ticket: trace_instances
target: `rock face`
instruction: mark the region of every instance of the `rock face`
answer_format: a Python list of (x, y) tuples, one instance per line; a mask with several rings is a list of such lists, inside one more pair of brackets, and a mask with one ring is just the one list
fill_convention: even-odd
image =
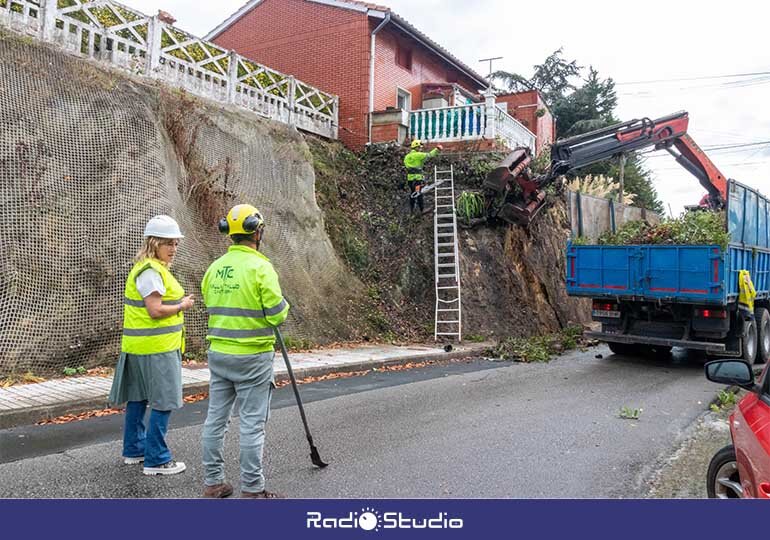
[(587, 302), (567, 297), (565, 287), (565, 246), (569, 231), (564, 205), (558, 201), (539, 215), (529, 228), (512, 227), (479, 228), (461, 232), (461, 248), (464, 320), (466, 332), (499, 337), (524, 336), (554, 332), (570, 324), (589, 323), (590, 313)]
[(25, 40), (3, 36), (0, 42), (0, 206), (0, 374), (23, 371), (60, 372), (63, 367), (114, 363), (119, 351), (124, 282), (142, 238), (144, 223), (155, 214), (167, 213), (178, 219), (185, 236), (172, 270), (188, 293), (194, 294), (198, 302), (186, 321), (188, 349), (204, 348), (205, 318), (199, 286), (207, 265), (227, 250), (228, 240), (218, 233), (216, 223), (231, 205), (247, 201), (261, 209), (268, 223), (263, 251), (273, 260), (293, 309), (285, 333), (318, 342), (346, 339), (355, 323), (346, 305), (362, 294), (362, 284), (343, 266), (328, 238), (314, 192), (315, 175), (306, 143), (298, 132), (248, 113), (224, 109), (151, 84), (148, 79), (132, 78)]

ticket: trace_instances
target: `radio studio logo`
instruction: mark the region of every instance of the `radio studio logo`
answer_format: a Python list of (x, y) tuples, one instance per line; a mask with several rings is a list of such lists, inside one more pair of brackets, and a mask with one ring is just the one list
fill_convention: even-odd
[(381, 513), (374, 508), (366, 507), (359, 512), (351, 512), (343, 516), (327, 516), (319, 512), (307, 512), (306, 525), (307, 529), (358, 529), (377, 532), (384, 529), (462, 529), (464, 524), (463, 519), (450, 517), (447, 513), (443, 512), (430, 516), (415, 517), (401, 512), (387, 512)]

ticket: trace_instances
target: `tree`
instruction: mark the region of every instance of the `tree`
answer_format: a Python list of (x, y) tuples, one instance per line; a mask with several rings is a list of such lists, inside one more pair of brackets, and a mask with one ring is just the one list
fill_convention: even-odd
[[(519, 74), (502, 71), (494, 72), (490, 78), (503, 86), (505, 90), (513, 92), (531, 90), (539, 90), (557, 121), (557, 138), (570, 137), (612, 125), (619, 122), (613, 113), (618, 105), (613, 78), (602, 79), (597, 70), (589, 66), (586, 78), (579, 81), (583, 69), (576, 61), (563, 58), (561, 48), (547, 57), (543, 63), (534, 66), (533, 75), (528, 78)], [(651, 173), (644, 167), (637, 153), (629, 153), (627, 158), (624, 174), (624, 190), (635, 195), (636, 205), (660, 212), (664, 210), (651, 181)], [(609, 160), (583, 168), (575, 173), (582, 175), (603, 175), (618, 180), (620, 171), (618, 160)]]
[(529, 79), (519, 74), (502, 71), (497, 71), (491, 74), (490, 78), (500, 82), (504, 85), (507, 91), (516, 92), (537, 89), (544, 97), (548, 103), (564, 95), (567, 91), (576, 89), (569, 80), (580, 74), (582, 67), (577, 65), (576, 61), (568, 61), (562, 58), (562, 48), (559, 48), (546, 58), (542, 64), (533, 66), (534, 72), (533, 76)]
[(588, 77), (584, 80), (584, 84), (569, 95), (561, 95), (552, 102), (552, 112), (558, 119), (557, 123), (558, 137), (566, 137), (576, 135), (611, 125), (617, 121), (613, 114), (617, 104), (617, 98), (614, 87), (614, 81), (610, 78), (602, 80), (594, 68), (590, 66)]

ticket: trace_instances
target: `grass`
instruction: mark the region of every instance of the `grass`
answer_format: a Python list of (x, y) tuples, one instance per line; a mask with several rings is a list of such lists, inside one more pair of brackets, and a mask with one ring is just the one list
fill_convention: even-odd
[(464, 336), (464, 340), (469, 342), (476, 343), (480, 343), (484, 342), (486, 338), (482, 335), (467, 334)]
[(63, 374), (68, 377), (77, 376), (86, 374), (87, 370), (84, 366), (79, 366), (77, 367), (65, 367), (63, 370)]
[(732, 408), (737, 402), (737, 398), (736, 393), (728, 390), (721, 390), (717, 396), (718, 402), (711, 405), (710, 408), (713, 412), (717, 413), (723, 410)]

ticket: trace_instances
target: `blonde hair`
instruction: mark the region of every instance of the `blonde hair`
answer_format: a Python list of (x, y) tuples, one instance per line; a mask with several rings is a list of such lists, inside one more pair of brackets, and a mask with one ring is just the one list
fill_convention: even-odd
[(157, 260), (161, 262), (158, 256), (159, 249), (163, 241), (164, 240), (156, 237), (145, 237), (142, 246), (134, 258), (134, 262), (137, 263), (149, 258)]

